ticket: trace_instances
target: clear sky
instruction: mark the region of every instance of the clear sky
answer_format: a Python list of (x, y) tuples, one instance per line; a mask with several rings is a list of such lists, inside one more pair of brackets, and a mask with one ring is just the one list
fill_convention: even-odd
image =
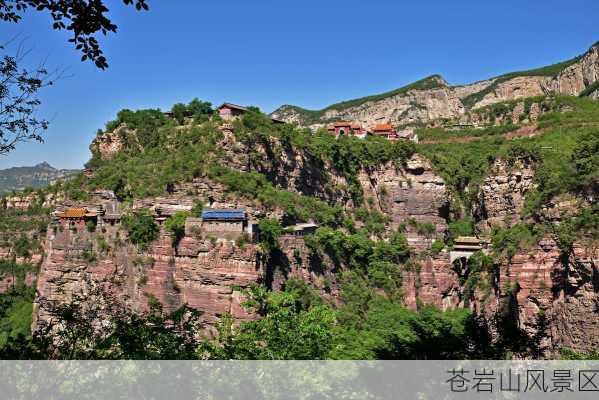
[(4, 41), (19, 33), (34, 50), (28, 59), (34, 63), (45, 57), (49, 67), (67, 68), (69, 76), (43, 92), (41, 114), (51, 120), (45, 144), (23, 144), (10, 155), (0, 158), (0, 168), (35, 164), (44, 160), (60, 168), (80, 168), (89, 158), (88, 146), (97, 131), (122, 108), (170, 108), (175, 102), (187, 102), (196, 97), (216, 104), (225, 101), (258, 106), (268, 113), (282, 104), (293, 104), (308, 108), (321, 108), (331, 103), (394, 89), (436, 72), (453, 84), (467, 83), (511, 71), (551, 64), (581, 54), (599, 39), (599, 1), (595, 0), (472, 0), (464, 1), (430, 0), (410, 1), (388, 0), (305, 0), (293, 2), (268, 0), (240, 0), (218, 1), (196, 0), (148, 0), (150, 12), (138, 13), (121, 5), (122, 0), (106, 0), (120, 31), (102, 42), (111, 67), (106, 72), (98, 70), (90, 63), (79, 63), (80, 55), (66, 43), (66, 33), (51, 31), (49, 16), (30, 11), (19, 25), (0, 24), (0, 38)]

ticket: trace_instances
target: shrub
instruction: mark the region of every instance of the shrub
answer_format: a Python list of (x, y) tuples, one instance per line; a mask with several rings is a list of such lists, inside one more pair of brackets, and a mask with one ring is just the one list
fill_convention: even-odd
[(439, 240), (434, 240), (431, 246), (431, 252), (434, 256), (435, 255), (441, 252), (445, 247), (445, 245), (443, 241)]
[(97, 225), (96, 221), (94, 220), (88, 220), (86, 223), (86, 228), (91, 234), (91, 232), (95, 232)]
[(165, 223), (165, 228), (173, 234), (172, 243), (175, 247), (179, 242), (185, 235), (185, 220), (192, 215), (188, 212), (178, 212), (171, 216), (167, 219)]
[(474, 222), (473, 218), (469, 217), (464, 218), (448, 223), (448, 243), (453, 245), (454, 240), (460, 236), (473, 236), (475, 232)]
[(157, 239), (159, 231), (159, 228), (150, 214), (148, 210), (142, 209), (128, 215), (125, 215), (122, 219), (122, 226), (127, 230), (129, 239), (132, 243), (138, 246), (143, 250), (147, 249), (150, 243)]
[(259, 241), (263, 249), (266, 254), (271, 254), (272, 251), (279, 248), (278, 238), (283, 234), (283, 229), (281, 226), (279, 221), (275, 219), (264, 218), (260, 220), (258, 225), (259, 235)]
[(242, 234), (238, 236), (235, 242), (237, 247), (243, 248), (247, 243), (251, 242), (251, 238), (249, 234), (245, 232), (242, 233)]

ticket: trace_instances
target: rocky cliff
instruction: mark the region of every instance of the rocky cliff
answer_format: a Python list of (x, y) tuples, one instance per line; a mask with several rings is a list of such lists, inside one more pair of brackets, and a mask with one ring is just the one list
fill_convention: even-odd
[[(561, 66), (554, 75), (535, 75), (527, 84), (519, 81), (530, 75), (506, 76), (462, 87), (451, 87), (436, 75), (387, 96), (343, 104), (344, 110), (360, 110), (362, 121), (385, 117), (400, 105), (411, 109), (397, 116), (414, 122), (431, 117), (440, 125), (460, 114), (459, 123), (508, 125), (506, 130), (491, 128), (474, 137), (471, 129), (444, 131), (428, 144), (370, 138), (336, 137), (273, 122), (254, 110), (234, 121), (211, 120), (180, 126), (159, 112), (158, 126), (133, 129), (120, 122), (94, 139), (89, 170), (53, 194), (46, 190), (2, 200), (0, 257), (39, 264), (39, 273), (26, 275), (24, 281), (36, 285), (34, 328), (53, 320), (52, 305), (66, 303), (99, 287), (115, 295), (125, 306), (142, 313), (156, 300), (169, 312), (185, 304), (200, 310), (208, 333), (213, 334), (220, 318), (230, 314), (237, 323), (259, 317), (242, 308), (243, 290), (256, 283), (269, 290), (281, 290), (291, 277), (305, 281), (331, 306), (344, 306), (346, 277), (364, 283), (355, 290), (393, 300), (395, 306), (419, 309), (428, 303), (444, 310), (467, 308), (483, 321), (495, 343), (509, 342), (514, 357), (551, 357), (565, 346), (581, 352), (592, 351), (598, 343), (598, 258), (596, 238), (596, 145), (597, 105), (593, 100), (542, 96), (518, 98), (537, 89), (594, 91), (586, 80), (595, 75), (597, 45), (587, 54)], [(244, 208), (247, 214), (246, 235), (231, 236), (203, 230), (198, 213), (199, 208)], [(69, 207), (85, 207), (111, 217), (97, 224), (60, 220), (59, 214)], [(129, 220), (147, 216), (159, 233), (144, 246), (134, 240)], [(483, 249), (470, 258), (459, 250), (459, 235), (464, 243), (475, 243)], [(297, 230), (299, 222), (321, 225), (313, 235)], [(15, 238), (20, 237), (41, 241), (33, 253)], [(261, 220), (276, 238), (254, 235)], [(493, 104), (496, 93), (516, 99), (507, 103)], [(15, 283), (6, 273), (0, 281), (0, 291)], [(346, 118), (333, 110), (326, 110), (328, 118)], [(183, 212), (184, 229), (172, 225)], [(527, 124), (515, 133), (510, 129), (516, 122)], [(530, 196), (538, 202), (530, 213)], [(569, 113), (544, 115), (548, 110)], [(431, 104), (432, 111), (416, 104)], [(140, 110), (139, 121), (148, 117)], [(576, 78), (586, 82), (577, 87)]]
[(436, 75), (394, 91), (374, 96), (338, 103), (316, 111), (306, 110), (296, 106), (284, 105), (270, 115), (288, 122), (313, 128), (321, 127), (335, 120), (347, 120), (356, 121), (367, 127), (379, 123), (388, 121), (395, 125), (428, 124), (440, 119), (459, 120), (471, 111), (491, 104), (530, 97), (552, 94), (596, 96), (598, 91), (595, 86), (599, 78), (599, 44), (595, 44), (586, 53), (569, 61), (533, 70), (511, 73), (468, 85), (450, 86), (441, 76)]
[[(576, 242), (571, 254), (564, 254), (553, 239), (548, 238), (499, 262), (482, 280), (489, 283), (475, 288), (474, 293), (467, 293), (468, 268), (463, 260), (452, 263), (446, 250), (432, 256), (429, 251), (433, 239), (446, 236), (449, 216), (449, 196), (444, 180), (434, 173), (428, 161), (420, 156), (413, 156), (402, 169), (387, 165), (360, 171), (359, 180), (366, 198), (373, 198), (369, 206), (391, 217), (388, 230), (404, 229), (410, 245), (418, 255), (418, 268), (405, 272), (403, 282), (404, 301), (408, 307), (417, 308), (421, 304), (432, 304), (444, 310), (467, 306), (487, 318), (497, 340), (502, 334), (500, 316), (508, 315), (518, 332), (529, 341), (539, 337), (542, 356), (551, 356), (555, 350), (565, 346), (581, 351), (588, 351), (598, 344), (598, 319), (594, 317), (599, 303), (596, 263), (599, 255), (590, 242)], [(159, 237), (148, 250), (142, 251), (127, 243), (125, 231), (117, 227), (105, 227), (94, 232), (49, 229), (45, 247), (47, 252), (37, 281), (36, 324), (49, 320), (48, 304), (66, 302), (76, 293), (85, 293), (90, 284), (102, 286), (122, 299), (127, 306), (140, 311), (147, 309), (149, 299), (158, 299), (169, 312), (186, 303), (203, 312), (203, 320), (210, 333), (221, 316), (229, 314), (239, 321), (255, 318), (240, 307), (243, 300), (240, 290), (255, 282), (277, 290), (292, 276), (310, 283), (333, 303), (340, 303), (338, 275), (328, 262), (315, 263), (302, 237), (284, 236), (280, 239), (281, 252), (275, 262), (264, 259), (256, 244), (239, 244), (232, 240), (208, 238), (188, 233), (173, 248), (171, 235), (162, 228)], [(477, 218), (482, 231), (517, 223), (523, 206), (524, 194), (531, 188), (534, 166), (524, 158), (511, 165), (501, 159), (496, 161), (480, 189)], [(280, 213), (267, 210), (241, 198), (234, 198), (219, 184), (201, 178), (177, 187), (169, 196), (137, 200), (132, 207), (149, 209), (166, 215), (191, 208), (196, 197), (210, 198), (210, 205), (220, 207), (245, 207), (253, 220), (266, 216), (279, 217)], [(287, 188), (298, 192), (307, 187), (300, 178), (306, 165), (295, 163), (284, 183)], [(410, 220), (434, 224), (434, 232), (421, 232), (417, 224), (405, 224)], [(314, 186), (307, 191), (315, 196)], [(520, 356), (527, 356), (526, 348)]]

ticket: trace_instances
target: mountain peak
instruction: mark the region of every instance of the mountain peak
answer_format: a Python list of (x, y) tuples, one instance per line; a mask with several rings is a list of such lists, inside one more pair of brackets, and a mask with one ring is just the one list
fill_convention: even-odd
[(42, 162), (37, 164), (33, 167), (39, 168), (50, 169), (54, 170), (55, 168), (51, 166), (48, 162), (44, 161)]

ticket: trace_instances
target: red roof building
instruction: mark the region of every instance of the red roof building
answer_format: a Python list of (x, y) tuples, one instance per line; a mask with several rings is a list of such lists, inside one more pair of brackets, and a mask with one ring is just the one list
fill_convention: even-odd
[(332, 133), (337, 137), (345, 135), (349, 136), (362, 137), (366, 137), (366, 132), (360, 124), (354, 122), (346, 121), (338, 121), (328, 127), (328, 131)]
[(393, 126), (389, 123), (384, 123), (380, 124), (376, 124), (372, 129), (372, 134), (376, 136), (380, 136), (383, 137), (390, 139), (397, 139), (397, 132)]

